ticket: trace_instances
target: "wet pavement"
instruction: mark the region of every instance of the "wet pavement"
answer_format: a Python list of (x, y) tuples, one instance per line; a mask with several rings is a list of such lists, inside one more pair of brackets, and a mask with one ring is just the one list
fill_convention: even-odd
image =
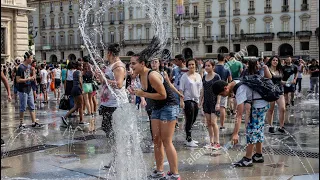
[[(57, 101), (52, 100), (54, 95), (50, 93), (50, 102), (42, 107), (38, 102), (36, 111), (38, 120), (46, 126), (42, 129), (32, 129), (30, 117), (26, 112), (25, 124), (30, 125), (26, 130), (21, 131), (17, 130), (19, 123), (19, 106), (13, 102), (9, 103), (5, 102), (5, 95), (3, 87), (1, 93), (1, 137), (6, 141), (6, 146), (1, 148), (1, 179), (112, 179), (114, 173), (110, 170), (103, 170), (103, 166), (109, 163), (112, 159), (110, 147), (101, 128), (101, 116), (89, 117), (85, 115), (85, 120), (90, 124), (85, 126), (75, 126), (71, 129), (62, 126), (60, 117), (67, 112), (59, 110)], [(265, 127), (265, 135), (264, 152), (265, 162), (249, 168), (232, 168), (229, 164), (242, 158), (245, 153), (245, 138), (243, 134), (244, 124), (243, 122), (240, 135), (240, 144), (226, 151), (222, 150), (213, 152), (202, 148), (207, 142), (208, 133), (202, 123), (201, 113), (193, 129), (193, 138), (199, 141), (199, 148), (189, 148), (184, 146), (185, 136), (183, 128), (183, 122), (179, 122), (180, 128), (175, 132), (174, 143), (178, 153), (180, 175), (184, 180), (211, 179), (244, 179), (251, 180), (266, 179), (296, 180), (319, 179), (319, 101), (306, 96), (306, 91), (309, 86), (308, 77), (304, 76), (303, 84), (303, 96), (295, 100), (295, 106), (287, 109), (285, 126), (289, 135), (273, 134), (267, 133), (268, 127)], [(146, 165), (146, 170), (150, 173), (154, 165), (153, 150), (149, 147), (151, 140), (146, 112), (133, 109), (137, 113), (139, 130), (142, 136), (141, 146), (143, 153), (143, 159)], [(229, 115), (224, 126), (228, 128), (220, 133), (220, 143), (224, 145), (229, 143), (235, 120)], [(276, 116), (274, 124), (278, 126), (278, 120)], [(77, 118), (70, 119), (76, 124)], [(165, 171), (169, 170), (166, 164)]]

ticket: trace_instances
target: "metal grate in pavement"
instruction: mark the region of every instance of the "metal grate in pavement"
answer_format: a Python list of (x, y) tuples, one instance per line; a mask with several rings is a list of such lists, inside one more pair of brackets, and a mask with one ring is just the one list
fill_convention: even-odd
[(282, 149), (266, 147), (266, 148), (263, 149), (263, 153), (266, 154), (282, 155), (285, 156), (294, 156), (310, 158), (319, 158), (319, 153), (314, 152), (310, 152), (294, 150), (286, 149)]
[(1, 152), (1, 159), (9, 157), (17, 156), (20, 155), (34, 152), (48, 149), (57, 147), (59, 146), (54, 145), (50, 145), (42, 144), (44, 145), (39, 145), (23, 148), (9, 151), (3, 152)]
[(86, 141), (96, 139), (106, 139), (106, 136), (104, 135), (87, 135), (85, 136), (75, 137), (74, 140), (79, 140)]

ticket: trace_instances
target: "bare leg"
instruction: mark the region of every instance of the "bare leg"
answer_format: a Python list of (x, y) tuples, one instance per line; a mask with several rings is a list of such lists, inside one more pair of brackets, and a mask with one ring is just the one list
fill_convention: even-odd
[(278, 106), (279, 110), (279, 119), (281, 129), (283, 126), (284, 128), (285, 114), (286, 109), (285, 104), (285, 100), (283, 95), (281, 95), (279, 99), (277, 101)]
[(175, 128), (176, 120), (172, 120), (174, 121), (162, 121), (160, 122), (161, 130), (160, 129), (161, 139), (163, 144), (165, 148), (166, 154), (169, 162), (170, 168), (170, 172), (174, 174), (178, 174), (178, 159), (176, 150), (172, 142), (172, 136), (173, 138)]
[[(270, 105), (270, 107), (267, 112), (266, 117), (268, 123), (271, 127), (273, 124), (273, 120), (274, 112), (275, 102), (271, 102)], [(282, 97), (284, 97), (283, 95)]]
[(218, 143), (219, 145), (219, 129), (217, 123), (217, 117), (213, 112), (211, 115), (211, 121), (212, 127), (214, 134), (214, 143)]
[(224, 127), (224, 123), (226, 114), (226, 108), (222, 106), (220, 106), (220, 123), (221, 127)]
[(164, 148), (162, 143), (160, 129), (161, 125), (160, 124), (160, 120), (156, 119), (152, 119), (154, 120), (151, 120), (153, 137), (154, 147), (154, 153), (156, 162), (156, 166), (158, 171), (162, 171), (164, 170), (163, 166), (164, 152)]
[(208, 130), (210, 139), (210, 143), (214, 143), (214, 132), (212, 124), (211, 115), (206, 113), (205, 114), (207, 125)]
[(255, 144), (248, 144), (247, 148), (246, 149), (246, 153), (245, 157), (249, 159), (251, 159), (253, 155), (254, 145)]

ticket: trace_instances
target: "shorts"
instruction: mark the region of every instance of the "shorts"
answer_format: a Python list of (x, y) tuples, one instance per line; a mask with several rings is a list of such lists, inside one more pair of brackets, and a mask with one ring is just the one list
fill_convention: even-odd
[(33, 91), (37, 91), (37, 86), (35, 82), (32, 82), (31, 85)]
[(160, 109), (153, 109), (152, 111), (151, 118), (152, 120), (157, 119), (158, 119), (162, 121), (172, 121), (177, 120), (177, 119), (179, 112), (179, 107), (178, 105), (175, 105), (171, 106), (165, 106)]
[(269, 106), (268, 104), (267, 106), (266, 106), (262, 108), (252, 108), (252, 117), (248, 123), (246, 127), (246, 134), (247, 144), (251, 144), (262, 143), (264, 140), (264, 126), (267, 110), (268, 112)]
[(295, 85), (291, 85), (290, 87), (284, 86), (284, 94), (286, 94), (290, 92), (295, 92)]
[(34, 101), (33, 91), (29, 91), (31, 92), (26, 93), (28, 92), (18, 92), (20, 107), (20, 112), (25, 112), (26, 110), (27, 104), (28, 106), (30, 111), (34, 111), (35, 110), (35, 106)]
[(55, 89), (59, 89), (61, 85), (61, 80), (59, 79), (55, 79), (55, 83), (54, 81), (55, 85)]
[(84, 93), (92, 93), (93, 91), (92, 83), (83, 83), (83, 89)]
[(40, 84), (40, 91), (41, 93), (45, 93), (47, 90), (47, 84)]
[(228, 97), (226, 96), (221, 96), (220, 101), (220, 107), (228, 108), (227, 107)]
[(74, 97), (76, 97), (82, 94), (82, 91), (80, 87), (76, 87), (74, 86), (71, 91), (71, 95)]

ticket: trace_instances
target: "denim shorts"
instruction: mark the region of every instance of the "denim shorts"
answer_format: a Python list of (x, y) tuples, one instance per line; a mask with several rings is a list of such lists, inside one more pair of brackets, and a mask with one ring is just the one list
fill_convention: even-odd
[(31, 91), (27, 93), (25, 92), (18, 92), (19, 99), (20, 105), (20, 112), (25, 112), (26, 110), (27, 104), (28, 106), (30, 111), (34, 111), (35, 110), (35, 106), (34, 101), (33, 91)]
[(151, 119), (158, 119), (162, 121), (172, 121), (177, 120), (177, 119), (179, 112), (179, 107), (178, 105), (174, 105), (172, 106), (167, 106), (163, 107), (160, 109), (154, 109), (152, 110)]

